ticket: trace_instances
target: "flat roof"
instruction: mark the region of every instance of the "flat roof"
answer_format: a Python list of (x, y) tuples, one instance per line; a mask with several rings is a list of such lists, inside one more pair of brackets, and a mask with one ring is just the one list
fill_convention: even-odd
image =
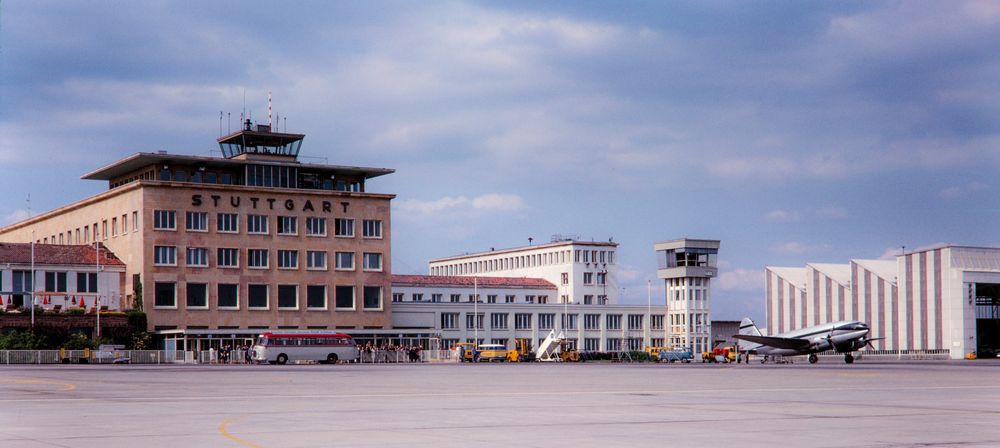
[(393, 274), (392, 279), (393, 287), (424, 286), (471, 287), (476, 286), (487, 288), (502, 288), (506, 287), (521, 288), (558, 289), (555, 284), (540, 278), (516, 277), (457, 276), (406, 275)]
[(261, 165), (293, 166), (300, 168), (361, 176), (369, 178), (395, 173), (394, 169), (384, 168), (302, 163), (297, 161), (263, 160), (255, 159), (251, 160), (231, 159), (216, 157), (198, 156), (164, 153), (151, 153), (139, 152), (85, 174), (80, 178), (87, 180), (111, 180), (151, 165), (178, 163), (194, 165), (199, 164), (208, 167), (224, 167), (228, 168), (239, 167), (250, 164)]
[(582, 246), (607, 247), (615, 248), (619, 244), (611, 241), (605, 242), (586, 241), (574, 240), (566, 240), (542, 244), (486, 251), (438, 258), (429, 260), (430, 264), (463, 259), (507, 254), (550, 248), (575, 245)]
[(654, 245), (654, 250), (657, 251), (684, 248), (719, 249), (721, 242), (720, 240), (681, 238), (657, 242)]

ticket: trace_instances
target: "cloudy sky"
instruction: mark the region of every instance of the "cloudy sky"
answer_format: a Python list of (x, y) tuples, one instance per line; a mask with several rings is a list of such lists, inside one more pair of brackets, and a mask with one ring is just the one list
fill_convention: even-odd
[(307, 161), (396, 168), (397, 173), (369, 182), (369, 191), (397, 193), (393, 208), (393, 268), (396, 273), (424, 273), (430, 258), (549, 240), (556, 233), (620, 242), (620, 282), (628, 302), (646, 303), (646, 280), (655, 278), (654, 241), (685, 237), (722, 239), (721, 274), (714, 288), (714, 318), (763, 317), (763, 267), (883, 257), (902, 246), (913, 248), (939, 243), (999, 245), (1000, 91), (1000, 3), (990, 1), (778, 2), (298, 2), (284, 6), (275, 2), (2, 2), (0, 10), (0, 224), (18, 221), (30, 212), (45, 211), (102, 191), (107, 185), (78, 179), (81, 174), (140, 150), (208, 155), (220, 133), (220, 112), (231, 114), (234, 126), (244, 105), (257, 121), (266, 120), (266, 97), (271, 91), (282, 128), (307, 134), (303, 151)]

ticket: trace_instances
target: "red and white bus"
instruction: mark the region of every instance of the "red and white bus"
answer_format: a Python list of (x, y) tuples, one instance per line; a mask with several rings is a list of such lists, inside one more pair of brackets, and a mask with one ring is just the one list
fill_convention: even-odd
[(315, 331), (290, 330), (286, 332), (279, 331), (267, 332), (260, 335), (252, 348), (252, 358), (254, 362), (267, 362), (273, 364), (285, 364), (290, 361), (315, 361), (332, 364), (342, 360), (349, 361), (357, 358), (358, 352), (352, 336), (342, 333)]

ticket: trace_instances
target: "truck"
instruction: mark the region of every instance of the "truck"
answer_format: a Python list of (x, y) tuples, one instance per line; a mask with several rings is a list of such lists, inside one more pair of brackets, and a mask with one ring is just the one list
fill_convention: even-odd
[(702, 352), (702, 362), (719, 363), (729, 363), (737, 361), (737, 352), (734, 347), (717, 347), (710, 351)]
[(507, 352), (507, 361), (512, 362), (529, 362), (535, 360), (535, 354), (531, 348), (531, 343), (529, 338), (515, 338), (515, 349), (512, 349)]
[(693, 352), (689, 349), (672, 349), (670, 350), (658, 350), (658, 358), (659, 362), (681, 362), (690, 363), (693, 358)]

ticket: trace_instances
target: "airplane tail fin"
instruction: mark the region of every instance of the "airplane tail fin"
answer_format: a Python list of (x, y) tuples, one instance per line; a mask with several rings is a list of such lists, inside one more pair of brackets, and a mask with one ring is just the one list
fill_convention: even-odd
[[(738, 335), (762, 336), (762, 334), (751, 318), (747, 317), (741, 321)], [(739, 344), (740, 349), (745, 350), (752, 350), (761, 346), (761, 344), (753, 343), (746, 341), (740, 341)]]
[(753, 321), (753, 320), (746, 316), (741, 322), (739, 329), (739, 334), (743, 335), (762, 336), (762, 334), (757, 327)]

